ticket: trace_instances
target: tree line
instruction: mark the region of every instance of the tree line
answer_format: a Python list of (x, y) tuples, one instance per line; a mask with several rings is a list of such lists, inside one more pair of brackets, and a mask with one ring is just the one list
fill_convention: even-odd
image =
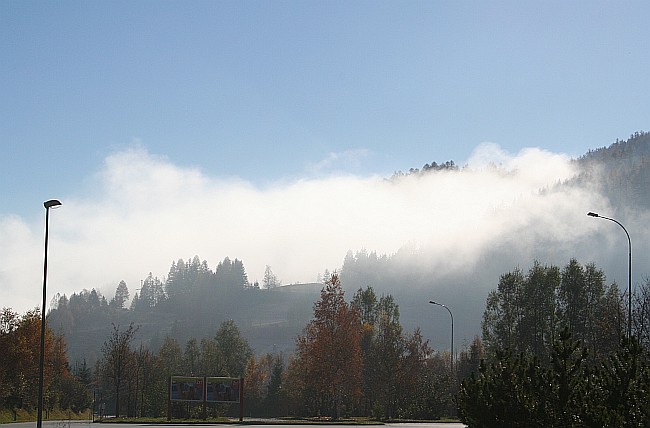
[(635, 339), (622, 339), (619, 347), (599, 363), (592, 363), (589, 350), (578, 341), (574, 340), (566, 327), (556, 338), (549, 363), (544, 364), (535, 355), (523, 352), (516, 354), (509, 350), (500, 350), (493, 357), (482, 362), (479, 369), (463, 382), (458, 398), (460, 419), (471, 428), (532, 427), (570, 428), (575, 427), (647, 427), (650, 423), (650, 403), (647, 398), (650, 385), (650, 352)]
[(616, 284), (605, 285), (605, 274), (592, 263), (583, 266), (573, 258), (563, 269), (553, 266), (546, 266), (536, 261), (526, 274), (519, 269), (501, 275), (497, 288), (488, 294), (482, 325), (483, 337), (487, 350), (493, 352), (499, 349), (509, 349), (516, 353), (525, 352), (536, 355), (543, 361), (549, 361), (554, 343), (560, 331), (566, 327), (575, 339), (580, 341), (590, 349), (591, 358), (602, 359), (618, 347), (618, 342), (625, 331), (626, 321), (623, 299)]
[[(148, 312), (156, 308), (164, 308), (169, 305), (178, 305), (197, 302), (216, 291), (221, 293), (252, 288), (259, 289), (260, 283), (250, 283), (242, 261), (237, 259), (233, 260), (227, 257), (219, 263), (214, 271), (210, 269), (206, 261), (196, 256), (186, 261), (182, 259), (172, 262), (167, 278), (161, 279), (150, 274), (142, 281), (138, 290), (132, 297), (127, 284), (122, 280), (118, 284), (113, 297), (108, 299), (94, 288), (90, 291), (84, 290), (79, 293), (75, 293), (69, 298), (65, 295), (56, 295), (52, 302), (53, 312), (59, 311), (64, 312), (69, 308), (82, 312), (92, 312), (128, 309), (138, 312)], [(277, 279), (267, 265), (268, 281), (274, 281), (272, 286), (277, 286)], [(125, 306), (130, 300), (130, 307)]]
[[(319, 415), (336, 418), (354, 415), (364, 415), (379, 418), (436, 418), (446, 414), (453, 403), (449, 388), (452, 382), (448, 355), (433, 351), (418, 330), (404, 334), (399, 318), (399, 306), (390, 295), (377, 296), (371, 287), (359, 289), (348, 303), (337, 274), (329, 274), (326, 279), (319, 300), (315, 302), (313, 318), (296, 340), (296, 352), (292, 354), (270, 353), (256, 356), (234, 321), (223, 321), (213, 336), (200, 339), (193, 337), (183, 344), (168, 336), (157, 350), (150, 349), (139, 337), (139, 326), (133, 323), (123, 326), (115, 324), (101, 347), (100, 357), (92, 368), (84, 367), (78, 375), (69, 370), (62, 336), (57, 336), (48, 328), (47, 367), (59, 367), (59, 371), (46, 371), (47, 406), (78, 410), (90, 406), (92, 395), (96, 400), (95, 411), (101, 414), (136, 417), (164, 417), (167, 411), (167, 389), (170, 376), (222, 376), (245, 377), (246, 416)], [(32, 357), (29, 369), (10, 367), (4, 363), (2, 373), (3, 391), (12, 391), (15, 399), (3, 396), (0, 405), (33, 408), (36, 403), (33, 391), (19, 390), (20, 378), (33, 379), (38, 362)], [(26, 315), (23, 322), (29, 329), (13, 327), (11, 311), (5, 310), (1, 340), (3, 344), (24, 342), (17, 335), (27, 336), (34, 344), (30, 350), (38, 350), (38, 311)], [(173, 410), (177, 417), (198, 417), (201, 410), (175, 402)], [(66, 385), (74, 380), (79, 398), (74, 405), (65, 400), (73, 396)], [(224, 405), (209, 409), (209, 416), (221, 416), (229, 411)], [(104, 299), (97, 295), (100, 308)], [(15, 362), (28, 360), (17, 356)], [(11, 378), (9, 373), (20, 373)]]
[[(540, 265), (537, 261), (525, 275), (519, 268), (502, 275), (497, 288), (488, 295), (482, 324), (485, 355), (478, 369), (463, 380), (457, 399), (460, 419), (471, 427), (599, 427), (648, 426), (650, 422), (650, 406), (646, 396), (650, 386), (650, 345), (647, 327), (649, 322), (650, 286), (647, 278), (634, 296), (633, 320), (626, 320), (623, 295), (615, 284), (606, 285), (604, 273), (593, 264), (581, 265), (573, 258), (564, 268)], [(625, 337), (627, 321), (632, 321), (632, 337)]]
[(332, 274), (327, 280), (320, 299), (314, 306), (314, 317), (297, 341), (297, 351), (290, 361), (287, 378), (292, 413), (298, 415), (324, 415), (335, 419), (342, 415), (360, 415), (383, 419), (411, 418), (418, 419), (434, 419), (444, 415), (451, 403), (448, 389), (451, 379), (451, 374), (444, 355), (433, 351), (418, 329), (408, 335), (403, 332), (399, 319), (399, 307), (390, 294), (377, 297), (372, 287), (357, 290), (350, 303), (345, 301), (344, 294), (338, 275)]
[[(472, 427), (497, 426), (517, 417), (533, 426), (597, 426), (598, 422), (617, 427), (616, 421), (648, 421), (648, 408), (640, 400), (648, 386), (648, 335), (650, 295), (647, 279), (634, 296), (634, 338), (621, 342), (627, 322), (623, 296), (596, 266), (571, 260), (562, 268), (536, 263), (525, 273), (519, 269), (501, 275), (497, 288), (487, 296), (482, 326), (482, 338), (477, 337), (456, 356), (433, 350), (417, 328), (412, 332), (403, 332), (398, 304), (391, 294), (377, 295), (372, 287), (359, 288), (348, 302), (338, 274), (327, 274), (318, 300), (313, 304), (313, 316), (296, 339), (295, 352), (255, 354), (234, 320), (225, 320), (209, 335), (201, 338), (191, 337), (183, 344), (168, 335), (156, 350), (139, 337), (141, 324), (113, 325), (92, 368), (83, 363), (68, 364), (64, 338), (48, 328), (46, 344), (46, 408), (82, 409), (89, 407), (94, 390), (99, 412), (132, 417), (164, 417), (167, 411), (167, 389), (170, 376), (222, 376), (245, 377), (246, 416), (326, 416), (334, 419), (350, 416), (366, 416), (379, 419), (433, 419), (456, 413)], [(39, 311), (32, 311), (21, 317), (5, 308), (0, 319), (0, 345), (4, 351), (0, 372), (0, 404), (6, 408), (34, 408), (36, 401), (34, 383), (38, 370)], [(176, 417), (199, 417), (200, 409), (177, 403), (173, 407)], [(86, 297), (100, 307), (116, 307), (117, 295), (109, 302), (96, 293), (87, 293)], [(209, 416), (227, 415), (228, 406), (220, 405), (210, 409)], [(637, 406), (632, 413), (624, 407), (629, 402)], [(155, 278), (148, 278), (150, 288), (157, 287)]]
[[(167, 413), (167, 405), (169, 382), (171, 376), (213, 375), (242, 377), (246, 375), (250, 365), (256, 361), (252, 350), (233, 321), (225, 321), (219, 328), (213, 337), (199, 340), (192, 338), (182, 348), (175, 339), (168, 337), (156, 354), (143, 344), (137, 345), (138, 326), (131, 324), (125, 328), (114, 324), (111, 334), (102, 347), (102, 357), (95, 366), (97, 403), (98, 411), (103, 414), (132, 417), (164, 417)], [(190, 411), (176, 404), (183, 416), (187, 417), (192, 415)]]
[[(147, 345), (155, 352), (162, 344), (166, 336), (170, 335), (183, 343), (191, 336), (203, 337), (214, 333), (214, 327), (231, 318), (250, 331), (252, 322), (258, 322), (259, 308), (276, 306), (280, 311), (287, 311), (291, 306), (280, 301), (282, 293), (269, 293), (265, 292), (278, 287), (279, 281), (268, 265), (262, 283), (249, 281), (242, 261), (226, 257), (213, 269), (209, 268), (207, 262), (196, 256), (191, 259), (173, 261), (167, 276), (161, 279), (150, 273), (135, 287), (121, 280), (112, 294), (104, 296), (98, 289), (85, 289), (69, 296), (57, 294), (53, 299), (47, 316), (48, 322), (56, 332), (64, 335), (70, 345), (73, 359), (86, 358), (93, 364), (100, 356), (100, 348), (104, 335), (109, 333), (111, 323), (128, 325), (132, 322), (142, 326), (140, 331), (147, 339)], [(305, 322), (302, 316), (294, 320), (281, 312), (279, 316), (291, 319), (291, 326), (285, 326), (284, 336), (294, 337), (300, 327), (298, 321)]]
[[(125, 330), (116, 325), (102, 348), (102, 358), (95, 369), (106, 410), (115, 409), (115, 415), (163, 417), (167, 410), (167, 384), (170, 376), (242, 376), (245, 380), (244, 395), (247, 415), (264, 416), (326, 416), (335, 419), (344, 416), (361, 415), (379, 418), (437, 418), (446, 413), (452, 404), (449, 388), (451, 377), (448, 356), (433, 351), (417, 329), (411, 334), (404, 334), (399, 321), (399, 307), (390, 295), (376, 296), (372, 288), (359, 289), (348, 304), (337, 273), (327, 276), (319, 301), (314, 304), (314, 316), (296, 340), (296, 352), (288, 356), (270, 353), (256, 357), (234, 321), (223, 322), (213, 339), (189, 339), (183, 348), (173, 338), (167, 338), (158, 352), (153, 354), (144, 346), (126, 346), (136, 340), (137, 326), (131, 325)], [(200, 417), (202, 410), (174, 403), (174, 415), (182, 417)], [(217, 406), (208, 410), (209, 416), (221, 416), (229, 409)]]

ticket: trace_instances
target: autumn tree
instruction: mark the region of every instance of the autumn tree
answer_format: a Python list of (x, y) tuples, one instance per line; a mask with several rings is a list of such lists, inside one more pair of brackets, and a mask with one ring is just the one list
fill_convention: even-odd
[(70, 372), (68, 362), (65, 342), (63, 337), (59, 335), (55, 335), (52, 339), (51, 352), (52, 354), (48, 361), (50, 374), (52, 380), (49, 388), (45, 391), (45, 395), (49, 410), (54, 409), (56, 405), (63, 401), (65, 408), (69, 408), (71, 403), (67, 400), (72, 397), (64, 397), (63, 388), (67, 389), (74, 388), (73, 384), (76, 383), (74, 378)]
[[(30, 311), (22, 317), (5, 307), (0, 317), (0, 343), (2, 351), (3, 364), (0, 364), (0, 399), (9, 408), (20, 407), (24, 404), (36, 405), (37, 395), (36, 389), (38, 376), (39, 362), (40, 315), (38, 310)], [(52, 335), (48, 328), (46, 332), (45, 357), (49, 359), (51, 355)], [(44, 378), (46, 391), (52, 378), (46, 375)], [(45, 369), (50, 373), (49, 368), (46, 364)]]
[(258, 359), (253, 356), (249, 360), (246, 368), (245, 379), (244, 399), (247, 404), (248, 409), (258, 412), (260, 411), (264, 393), (264, 386), (268, 379), (268, 374), (265, 368), (265, 361), (269, 358), (269, 354)]
[(450, 407), (452, 403), (452, 397), (448, 392), (451, 379), (449, 370), (434, 370), (433, 363), (436, 359), (433, 351), (429, 345), (429, 341), (424, 339), (418, 327), (412, 334), (406, 335), (403, 346), (404, 350), (399, 365), (399, 376), (396, 381), (397, 385), (396, 389), (399, 393), (396, 398), (398, 407), (399, 416), (415, 419), (436, 419), (441, 417)]
[(120, 417), (120, 395), (131, 369), (132, 358), (130, 346), (138, 329), (132, 322), (126, 330), (120, 331), (120, 327), (113, 324), (113, 330), (110, 336), (103, 344), (101, 350), (103, 358), (100, 364), (101, 371), (106, 378), (110, 380), (115, 394), (115, 416)]
[(320, 401), (319, 393), (314, 385), (310, 382), (308, 362), (296, 353), (289, 357), (287, 370), (282, 382), (282, 387), (287, 395), (287, 415), (309, 415), (320, 414)]
[[(41, 323), (41, 316), (38, 310), (30, 311), (21, 316), (8, 308), (3, 308), (0, 313), (0, 406), (14, 411), (20, 408), (34, 408), (38, 400), (38, 387)], [(46, 411), (56, 408), (78, 411), (86, 408), (88, 404), (88, 389), (70, 371), (67, 356), (67, 347), (62, 335), (55, 334), (46, 323), (45, 337), (44, 386), (44, 403)]]
[(92, 402), (91, 385), (88, 383), (81, 377), (68, 371), (65, 371), (62, 376), (60, 382), (60, 390), (59, 403), (61, 408), (65, 409), (69, 409), (76, 413), (82, 412), (83, 410), (88, 409), (92, 406)]
[(244, 391), (247, 407), (252, 414), (256, 414), (270, 416), (279, 416), (286, 415), (286, 409), (282, 409), (281, 397), (283, 376), (284, 372), (284, 360), (282, 354), (274, 354), (268, 353), (258, 358), (251, 357), (246, 370), (245, 381), (246, 386)]
[(314, 387), (320, 403), (321, 410), (329, 413), (333, 419), (337, 419), (342, 404), (353, 406), (362, 393), (361, 387), (362, 382), (361, 325), (358, 311), (345, 301), (342, 287), (337, 274), (333, 274), (321, 291), (320, 300), (314, 305), (314, 319), (308, 323), (302, 335), (297, 338), (297, 358), (305, 370), (306, 381)]
[[(36, 405), (39, 367), (40, 331), (41, 323), (40, 312), (36, 310), (30, 311), (21, 316), (5, 307), (0, 315), (0, 346), (3, 361), (0, 365), (0, 399), (10, 408)], [(61, 372), (67, 369), (61, 365), (67, 362), (62, 338), (54, 335), (50, 329), (46, 328), (45, 335), (44, 396), (46, 408), (53, 408), (56, 402)]]

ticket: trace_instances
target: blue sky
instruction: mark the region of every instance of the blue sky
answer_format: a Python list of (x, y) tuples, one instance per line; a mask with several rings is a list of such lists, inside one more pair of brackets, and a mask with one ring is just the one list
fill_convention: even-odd
[(647, 127), (650, 57), (646, 43), (650, 38), (647, 2), (578, 1), (511, 2), (433, 1), (426, 2), (172, 1), (42, 2), (6, 0), (0, 3), (1, 73), (1, 213), (27, 214), (41, 199), (77, 191), (84, 179), (99, 167), (107, 155), (139, 141), (153, 153), (167, 156), (180, 165), (197, 166), (215, 176), (238, 176), (258, 184), (304, 175), (334, 152), (356, 155), (356, 159), (338, 167), (349, 172), (387, 174), (433, 161), (465, 161), (480, 142), (491, 141), (514, 153), (524, 147), (539, 147), (576, 156)]
[[(118, 203), (110, 198), (130, 185), (116, 161), (124, 161), (123, 168), (159, 168), (201, 188), (206, 183), (229, 183), (266, 199), (287, 196), (280, 191), (302, 182), (349, 175), (364, 180), (436, 161), (466, 164), (487, 141), (499, 156), (518, 157), (529, 147), (572, 158), (648, 127), (650, 75), (649, 25), (650, 5), (644, 1), (265, 1), (0, 1), (0, 5), (0, 215), (5, 237), (23, 236), (14, 229), (23, 227), (36, 244), (42, 237), (43, 200), (59, 197), (65, 204), (56, 217), (83, 205), (86, 217)], [(163, 266), (194, 253), (161, 255)], [(166, 207), (170, 202), (163, 191), (151, 204)], [(129, 178), (148, 182), (140, 175)]]

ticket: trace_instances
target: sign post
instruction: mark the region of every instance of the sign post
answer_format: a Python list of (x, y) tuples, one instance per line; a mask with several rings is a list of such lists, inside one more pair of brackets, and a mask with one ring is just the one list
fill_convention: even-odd
[(240, 411), (239, 421), (241, 422), (243, 421), (244, 413), (244, 398), (243, 394), (244, 388), (244, 379), (242, 376), (240, 379), (239, 400), (239, 413)]
[(239, 403), (239, 422), (243, 421), (244, 409), (243, 388), (244, 378), (220, 377), (192, 377), (172, 376), (169, 381), (168, 398), (168, 411), (167, 420), (171, 422), (172, 416), (172, 403), (173, 401), (202, 403), (203, 414), (203, 418), (207, 419), (207, 403)]

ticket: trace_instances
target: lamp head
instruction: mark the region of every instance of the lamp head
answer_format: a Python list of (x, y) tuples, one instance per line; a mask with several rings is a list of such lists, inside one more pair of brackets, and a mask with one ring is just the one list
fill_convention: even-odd
[(60, 201), (55, 199), (54, 199), (44, 202), (44, 205), (45, 209), (56, 208), (62, 205)]
[(599, 214), (597, 213), (592, 212), (588, 212), (587, 215), (591, 217), (599, 217)]

